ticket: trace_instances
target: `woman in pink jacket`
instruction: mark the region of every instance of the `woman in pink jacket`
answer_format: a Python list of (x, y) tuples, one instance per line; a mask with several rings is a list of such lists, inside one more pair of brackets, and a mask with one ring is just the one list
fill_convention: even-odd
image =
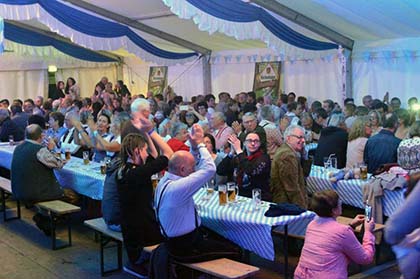
[[(337, 222), (335, 218), (342, 214), (341, 202), (336, 192), (332, 190), (328, 190), (313, 194), (311, 205), (312, 209), (318, 216), (309, 224), (306, 232), (305, 241), (300, 259), (297, 267), (295, 271), (295, 279), (313, 278), (344, 279), (348, 277), (347, 268), (350, 261), (360, 264), (368, 264), (372, 262), (374, 254), (375, 248), (374, 244), (375, 238), (372, 232), (374, 228), (374, 222), (372, 218), (369, 222), (361, 215), (357, 215), (350, 225), (344, 225)], [(365, 224), (365, 231), (362, 246), (354, 234), (352, 227), (356, 227), (364, 222)]]

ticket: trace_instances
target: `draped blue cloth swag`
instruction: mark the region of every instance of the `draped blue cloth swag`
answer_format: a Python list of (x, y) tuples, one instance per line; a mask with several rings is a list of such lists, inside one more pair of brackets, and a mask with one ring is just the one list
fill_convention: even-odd
[(11, 41), (21, 44), (34, 46), (38, 47), (45, 46), (51, 46), (64, 53), (73, 57), (83, 60), (95, 62), (116, 62), (116, 60), (87, 49), (74, 45), (43, 35), (39, 33), (28, 30), (15, 25), (5, 22), (4, 34), (5, 38)]
[(323, 42), (309, 38), (295, 31), (275, 18), (262, 8), (237, 0), (185, 0), (189, 3), (202, 11), (215, 17), (227, 21), (248, 23), (252, 22), (259, 21), (278, 38), (288, 43), (297, 47), (309, 50), (323, 50), (338, 49), (338, 45), (333, 43)]
[(4, 49), (3, 40), (4, 42), (4, 31), (3, 33), (4, 26), (4, 22), (2, 18), (0, 16), (0, 54), (3, 53)]
[(131, 40), (136, 45), (149, 53), (161, 58), (168, 59), (183, 59), (199, 55), (193, 52), (185, 53), (177, 53), (164, 50), (157, 47), (148, 42), (126, 26), (100, 18), (71, 7), (54, 0), (0, 0), (0, 3), (11, 5), (27, 5), (38, 4), (53, 17), (69, 27), (82, 33), (92, 36), (104, 38), (113, 38), (125, 36)]

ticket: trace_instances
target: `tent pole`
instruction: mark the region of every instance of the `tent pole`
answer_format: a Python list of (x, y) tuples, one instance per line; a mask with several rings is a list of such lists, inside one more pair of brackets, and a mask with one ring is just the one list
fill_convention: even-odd
[(113, 20), (120, 23), (139, 30), (178, 45), (205, 55), (210, 54), (211, 50), (196, 44), (167, 33), (154, 28), (127, 17), (122, 16), (118, 14), (102, 8), (80, 0), (64, 0), (76, 6)]
[(203, 76), (203, 88), (204, 94), (212, 94), (212, 86), (211, 82), (212, 78), (211, 76), (211, 72), (210, 55), (204, 55), (206, 56), (202, 56)]
[(353, 98), (354, 94), (353, 93), (352, 74), (352, 63), (351, 52), (346, 59), (346, 97), (349, 98)]
[(317, 22), (306, 16), (299, 13), (276, 1), (272, 0), (249, 0), (252, 2), (287, 19), (316, 33), (326, 38), (347, 49), (352, 50), (353, 48), (354, 42), (352, 39), (345, 36), (333, 30), (328, 27)]

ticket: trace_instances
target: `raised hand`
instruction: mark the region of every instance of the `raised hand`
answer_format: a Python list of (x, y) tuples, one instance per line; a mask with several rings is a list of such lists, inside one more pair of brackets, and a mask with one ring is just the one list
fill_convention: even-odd
[(204, 135), (204, 134), (203, 130), (201, 126), (197, 124), (194, 124), (191, 129), (191, 133), (189, 135), (189, 139), (191, 146), (193, 149), (197, 147), (198, 144), (203, 143)]
[(355, 228), (362, 224), (365, 220), (365, 216), (361, 214), (358, 214), (350, 223), (350, 227), (351, 225), (354, 229)]
[(234, 121), (232, 124), (232, 127), (235, 133), (238, 134), (242, 131), (242, 126), (238, 121)]
[(143, 114), (139, 112), (135, 112), (134, 114), (133, 112), (133, 118), (132, 123), (136, 128), (145, 133), (146, 133), (153, 129), (153, 123), (145, 117), (144, 116)]
[(228, 141), (232, 146), (236, 154), (242, 153), (241, 144), (240, 140), (239, 140), (235, 134), (231, 134), (228, 138)]

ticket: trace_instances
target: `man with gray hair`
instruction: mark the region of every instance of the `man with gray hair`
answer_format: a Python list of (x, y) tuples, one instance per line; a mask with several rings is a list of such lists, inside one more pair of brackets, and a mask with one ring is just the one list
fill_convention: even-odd
[(5, 142), (9, 141), (9, 137), (13, 136), (14, 141), (19, 141), (23, 140), (24, 136), (23, 130), (13, 121), (10, 119), (10, 115), (8, 109), (4, 108), (0, 108), (0, 140), (1, 142)]
[(213, 132), (212, 134), (215, 139), (216, 145), (216, 150), (218, 150), (222, 149), (227, 142), (230, 135), (234, 133), (233, 129), (226, 124), (226, 120), (225, 116), (222, 112), (216, 111), (211, 115), (210, 119), (211, 123), (211, 127), (213, 128)]
[(280, 146), (283, 142), (281, 133), (279, 128), (275, 125), (274, 120), (274, 115), (271, 106), (266, 105), (262, 107), (259, 113), (261, 120), (259, 124), (265, 131), (266, 132), (267, 146), (267, 152), (270, 157), (270, 159), (273, 159), (273, 157), (276, 151)]
[(139, 130), (133, 125), (133, 121), (137, 121), (135, 120), (139, 118), (139, 115), (143, 116), (151, 121), (150, 117), (153, 117), (150, 112), (150, 104), (148, 100), (143, 98), (137, 98), (132, 102), (130, 107), (131, 111), (131, 121), (127, 121), (122, 125), (121, 130), (121, 143), (127, 134), (132, 133), (136, 133), (145, 134)]
[(184, 143), (187, 141), (188, 137), (188, 126), (185, 124), (181, 122), (176, 122), (172, 124), (171, 131), (171, 136), (172, 138), (168, 140), (167, 144), (170, 146), (173, 151), (174, 152), (182, 150), (184, 151), (188, 151), (191, 149)]
[(296, 204), (305, 209), (308, 207), (308, 199), (306, 189), (302, 164), (305, 141), (305, 135), (304, 130), (301, 126), (295, 125), (291, 125), (285, 130), (284, 137), (285, 141), (277, 150), (272, 161), (271, 168), (271, 172), (270, 189), (273, 196), (273, 202), (279, 203), (284, 202)]
[(321, 131), (317, 149), (315, 155), (314, 161), (315, 165), (324, 166), (324, 158), (334, 154), (337, 159), (337, 167), (340, 169), (346, 166), (347, 147), (348, 141), (348, 134), (346, 130), (345, 121), (345, 116), (341, 113), (332, 113), (328, 122), (328, 127), (322, 129)]

